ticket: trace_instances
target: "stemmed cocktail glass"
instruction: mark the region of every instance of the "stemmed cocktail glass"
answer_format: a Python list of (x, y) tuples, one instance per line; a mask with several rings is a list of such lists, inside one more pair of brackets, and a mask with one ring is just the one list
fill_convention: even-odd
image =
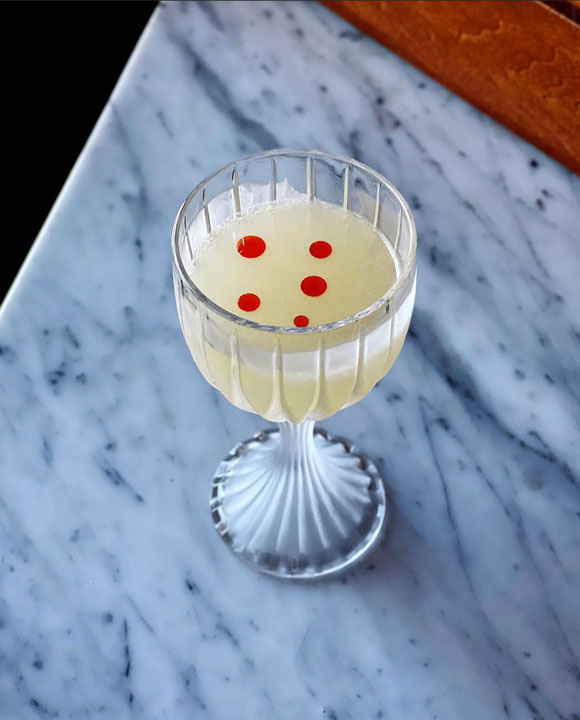
[[(384, 486), (374, 464), (349, 441), (314, 427), (314, 423), (362, 399), (389, 370), (400, 351), (408, 329), (414, 302), (416, 278), (416, 231), (409, 207), (396, 188), (378, 173), (356, 161), (316, 151), (274, 150), (231, 163), (201, 182), (187, 198), (177, 214), (172, 237), (174, 279), (179, 320), (188, 346), (203, 377), (235, 405), (279, 424), (235, 446), (218, 466), (211, 489), (211, 512), (216, 529), (235, 554), (260, 571), (287, 578), (315, 578), (341, 570), (362, 558), (379, 536), (388, 517)], [(221, 224), (262, 204), (278, 205), (295, 201), (332, 203), (365, 219), (381, 232), (397, 265), (397, 279), (388, 291), (367, 307), (346, 319), (311, 327), (287, 327), (264, 325), (221, 308), (199, 289), (188, 270), (197, 248)]]

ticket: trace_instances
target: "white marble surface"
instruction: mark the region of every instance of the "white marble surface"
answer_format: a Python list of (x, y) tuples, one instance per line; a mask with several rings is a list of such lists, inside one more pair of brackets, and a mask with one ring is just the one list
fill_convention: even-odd
[[(0, 719), (71, 718), (267, 719), (543, 720), (580, 718), (580, 370), (580, 180), (316, 4), (242, 3), (167, 4), (156, 12), (0, 315)], [(393, 371), (365, 401), (325, 423), (330, 430), (348, 434), (377, 460), (393, 495), (394, 523), (387, 541), (366, 564), (344, 578), (311, 586), (284, 584), (249, 572), (224, 547), (212, 528), (207, 502), (211, 474), (225, 450), (263, 425), (261, 419), (234, 409), (203, 381), (191, 360), (178, 328), (170, 279), (169, 235), (174, 214), (187, 191), (210, 171), (235, 157), (272, 146), (317, 147), (354, 156), (384, 172), (415, 206), (420, 241), (418, 297), (412, 332)]]

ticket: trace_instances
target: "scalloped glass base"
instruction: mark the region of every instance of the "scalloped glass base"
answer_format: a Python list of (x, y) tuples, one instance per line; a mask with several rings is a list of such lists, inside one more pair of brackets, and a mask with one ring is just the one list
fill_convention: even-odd
[(211, 496), (212, 517), (217, 531), (237, 556), (255, 569), (278, 577), (294, 579), (313, 579), (339, 572), (359, 561), (372, 547), (384, 528), (387, 518), (385, 490), (375, 465), (344, 438), (332, 436), (308, 422), (301, 425), (281, 424), (279, 429), (267, 430), (236, 446), (218, 466), (213, 482)]

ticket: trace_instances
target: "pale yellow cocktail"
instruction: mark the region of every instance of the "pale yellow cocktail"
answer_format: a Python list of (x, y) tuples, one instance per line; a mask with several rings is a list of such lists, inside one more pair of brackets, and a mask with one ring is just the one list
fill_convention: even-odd
[[(188, 261), (188, 274), (204, 294), (222, 308), (263, 325), (310, 328), (346, 319), (370, 306), (396, 282), (400, 263), (388, 238), (361, 217), (329, 203), (296, 200), (274, 205), (264, 205), (219, 224), (195, 249)], [(381, 325), (378, 335), (368, 331), (371, 323), (359, 322), (355, 327), (339, 328), (323, 338), (315, 332), (303, 335), (269, 334), (265, 346), (260, 335), (245, 327), (237, 328), (227, 342), (200, 344), (201, 320), (185, 310), (183, 317), (185, 338), (205, 377), (235, 404), (275, 421), (285, 419), (298, 423), (307, 418), (322, 419), (361, 399), (387, 371), (401, 348), (411, 312), (394, 324)], [(232, 369), (232, 353), (235, 357), (236, 373)]]

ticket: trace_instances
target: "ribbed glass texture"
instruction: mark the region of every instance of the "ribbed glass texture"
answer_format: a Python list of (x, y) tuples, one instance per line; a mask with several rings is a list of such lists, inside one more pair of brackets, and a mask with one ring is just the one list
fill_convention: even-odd
[[(316, 153), (278, 151), (240, 161), (218, 172), (195, 190), (182, 207), (174, 229), (175, 254), (174, 273), (177, 304), (184, 336), (195, 361), (207, 381), (218, 389), (234, 405), (275, 422), (289, 421), (294, 423), (323, 419), (362, 399), (389, 370), (399, 353), (409, 326), (415, 294), (415, 230), (410, 212), (398, 192), (377, 174), (351, 161)], [(390, 242), (399, 266), (398, 284), (371, 306), (349, 318), (323, 326), (303, 328), (279, 328), (261, 325), (231, 314), (215, 305), (196, 288), (187, 273), (187, 260), (215, 225), (261, 204), (296, 201), (298, 192), (306, 201), (316, 199), (344, 207), (375, 225)]]

